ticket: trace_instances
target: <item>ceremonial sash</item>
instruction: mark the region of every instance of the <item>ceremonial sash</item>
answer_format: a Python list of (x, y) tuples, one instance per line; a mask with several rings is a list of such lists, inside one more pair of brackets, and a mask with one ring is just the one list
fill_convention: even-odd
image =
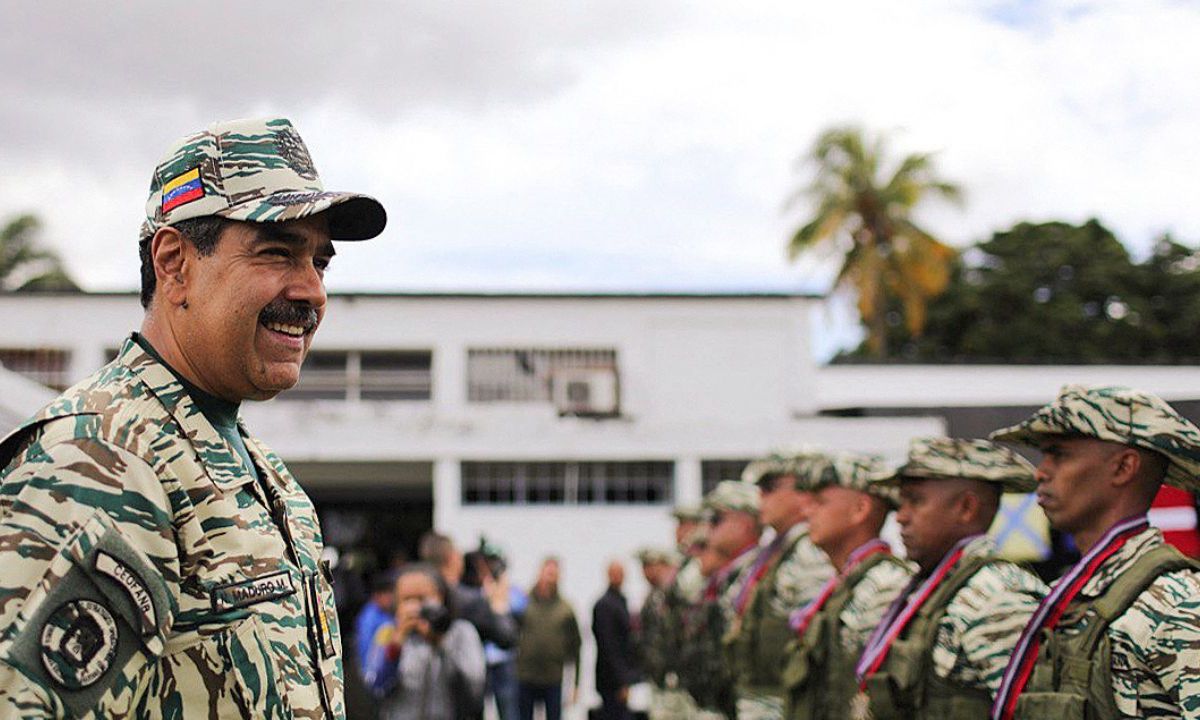
[(802, 636), (816, 616), (843, 581), (857, 566), (870, 557), (877, 554), (890, 554), (890, 549), (887, 543), (876, 537), (854, 550), (849, 557), (845, 566), (838, 574), (831, 578), (823, 585), (815, 599), (803, 607), (794, 611), (789, 617), (789, 628), (798, 636)]
[(920, 609), (927, 599), (961, 559), (968, 544), (983, 535), (972, 535), (959, 540), (926, 578), (914, 578), (896, 600), (891, 605), (869, 639), (855, 668), (856, 677), (861, 690), (865, 691), (867, 680), (877, 671), (884, 661), (891, 646)]
[(705, 599), (711, 601), (715, 600), (719, 597), (721, 587), (733, 571), (738, 561), (752, 551), (757, 547), (756, 543), (751, 542), (735, 555), (733, 559), (715, 573), (706, 587), (704, 594)]
[(1068, 606), (1106, 560), (1114, 554), (1132, 537), (1150, 527), (1144, 514), (1125, 519), (1112, 526), (1075, 566), (1057, 582), (1049, 594), (1043, 599), (1019, 638), (1001, 681), (990, 716), (994, 720), (1008, 720), (1012, 718), (1020, 694), (1030, 678), (1037, 659), (1042, 629), (1052, 630), (1058, 623)]
[(747, 575), (736, 597), (734, 605), (738, 617), (743, 614), (752, 590), (768, 571), (770, 562), (782, 546), (787, 534), (778, 533), (767, 546), (760, 551)]

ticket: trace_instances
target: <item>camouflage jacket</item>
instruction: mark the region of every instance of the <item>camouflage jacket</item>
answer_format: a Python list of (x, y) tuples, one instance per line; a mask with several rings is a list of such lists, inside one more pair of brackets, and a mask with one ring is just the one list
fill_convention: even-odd
[[(1197, 672), (1200, 655), (1200, 572), (1183, 570), (1161, 574), (1108, 629), (1112, 662), (1112, 690), (1116, 706), (1123, 718), (1200, 718), (1200, 676)], [(1133, 537), (1102, 565), (1082, 589), (1072, 605), (1085, 604), (1101, 595), (1146, 552), (1163, 543), (1161, 530), (1150, 528)], [(1070, 635), (1086, 622), (1086, 616), (1068, 612), (1057, 630)]]
[(646, 597), (638, 614), (637, 637), (639, 656), (642, 671), (647, 678), (658, 687), (663, 687), (667, 670), (666, 659), (671, 653), (675, 652), (668, 615), (667, 590), (653, 586)]
[(872, 632), (882, 619), (890, 604), (905, 588), (913, 574), (913, 568), (904, 561), (889, 555), (878, 555), (865, 561), (843, 578), (820, 610), (811, 619), (804, 634), (789, 643), (782, 681), (787, 693), (787, 717), (791, 720), (809, 720), (813, 718), (844, 718), (850, 715), (850, 702), (857, 689), (854, 671), (855, 664)]
[(700, 708), (724, 713), (728, 717), (734, 717), (734, 678), (724, 655), (722, 641), (735, 616), (733, 604), (746, 572), (753, 561), (756, 551), (752, 548), (731, 561), (713, 577), (700, 602), (683, 609), (679, 638), (678, 665), (678, 681), (691, 695)]
[(835, 574), (826, 554), (812, 543), (806, 522), (791, 527), (784, 536), (779, 554), (753, 592), (735, 637), (730, 638), (732, 661), (736, 667), (739, 694), (757, 694), (782, 695), (783, 691), (780, 676), (785, 660), (785, 648), (790, 638), (788, 619), (792, 611), (814, 600), (822, 585)]
[[(936, 674), (963, 686), (987, 690), (993, 696), (998, 688), (1011, 653), (1022, 631), (1048, 589), (1035, 575), (1017, 565), (1005, 561), (986, 564), (951, 598), (939, 625), (932, 654), (933, 669)], [(963, 557), (995, 555), (995, 543), (986, 536), (969, 543)]]
[(163, 718), (343, 718), (341, 637), (328, 575), (320, 561), (322, 541), (313, 506), (278, 457), (240, 428), (258, 472), (251, 471), (202, 415), (170, 370), (128, 339), (115, 360), (62, 395), (0, 444), (0, 549), (0, 717)]
[[(994, 558), (995, 543), (983, 535), (967, 543), (962, 558), (930, 595), (889, 650), (879, 669), (867, 679), (870, 714), (879, 720), (937, 718), (941, 720), (986, 717), (1009, 658), (1025, 626), (1047, 590), (1044, 584), (1028, 571), (1012, 563)], [(920, 581), (914, 578), (905, 592)]]

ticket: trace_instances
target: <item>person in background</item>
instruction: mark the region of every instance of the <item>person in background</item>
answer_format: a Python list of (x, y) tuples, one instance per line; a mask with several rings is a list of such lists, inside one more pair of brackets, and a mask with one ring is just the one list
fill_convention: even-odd
[(544, 708), (546, 720), (561, 720), (564, 672), (568, 663), (574, 667), (570, 695), (572, 700), (576, 697), (580, 676), (580, 654), (581, 638), (575, 614), (570, 604), (560, 597), (558, 590), (560, 563), (555, 557), (549, 557), (543, 561), (535, 584), (531, 590), (522, 620), (516, 663), (519, 689), (520, 720), (532, 720), (535, 704), (541, 704)]
[(600, 719), (605, 720), (631, 720), (632, 715), (627, 706), (629, 686), (637, 682), (639, 675), (632, 634), (631, 620), (626, 600), (621, 591), (624, 580), (624, 568), (620, 561), (612, 560), (607, 567), (608, 588), (594, 606), (592, 628), (597, 644), (595, 685), (601, 697)]
[(435, 532), (429, 532), (422, 537), (419, 546), (420, 559), (435, 566), (448, 586), (459, 617), (465, 619), (475, 627), (482, 641), (507, 650), (517, 643), (518, 630), (515, 619), (510, 612), (510, 601), (506, 577), (498, 581), (484, 580), (479, 587), (472, 587), (461, 582), (466, 568), (464, 556), (449, 537)]
[(376, 633), (380, 627), (392, 621), (396, 610), (395, 595), (396, 573), (383, 571), (372, 576), (370, 597), (356, 617), (354, 623), (355, 632), (354, 639), (358, 664), (361, 669), (365, 667), (369, 652)]
[[(507, 565), (499, 550), (481, 538), (479, 548), (466, 554), (461, 586), (478, 589), (486, 596), (496, 591), (497, 583), (508, 589), (508, 614), (513, 622), (519, 625), (519, 619), (527, 603), (525, 593), (508, 582)], [(492, 696), (500, 720), (517, 720), (519, 713), (519, 690), (516, 675), (516, 648), (501, 648), (494, 642), (488, 641), (484, 643), (487, 672), (485, 699)]]
[(435, 568), (424, 564), (413, 564), (399, 570), (396, 585), (396, 609), (394, 620), (383, 625), (375, 634), (365, 667), (364, 678), (372, 693), (381, 701), (380, 720), (456, 720), (481, 714), (485, 675), (483, 648), (477, 632), (469, 622), (454, 617), (452, 600), (447, 585)]

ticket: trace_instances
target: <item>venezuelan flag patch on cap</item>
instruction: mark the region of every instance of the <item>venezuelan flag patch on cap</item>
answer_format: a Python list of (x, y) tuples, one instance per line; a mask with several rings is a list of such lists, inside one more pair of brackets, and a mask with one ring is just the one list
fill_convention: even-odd
[(164, 215), (175, 208), (204, 197), (204, 189), (200, 177), (199, 168), (197, 167), (175, 177), (164, 184), (162, 190), (162, 211)]

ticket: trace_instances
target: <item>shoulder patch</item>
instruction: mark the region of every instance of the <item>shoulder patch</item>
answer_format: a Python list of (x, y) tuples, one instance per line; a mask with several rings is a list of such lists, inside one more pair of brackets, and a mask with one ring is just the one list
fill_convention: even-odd
[(95, 560), (95, 569), (113, 580), (127, 592), (134, 606), (139, 612), (141, 623), (140, 631), (143, 638), (152, 635), (157, 631), (157, 617), (152, 597), (144, 581), (134, 570), (104, 551), (98, 551)]
[(86, 599), (77, 599), (63, 604), (50, 614), (42, 628), (40, 638), (42, 662), (48, 674), (61, 685), (73, 691), (96, 683), (112, 665), (118, 646), (118, 630), (114, 617), (102, 604)]

